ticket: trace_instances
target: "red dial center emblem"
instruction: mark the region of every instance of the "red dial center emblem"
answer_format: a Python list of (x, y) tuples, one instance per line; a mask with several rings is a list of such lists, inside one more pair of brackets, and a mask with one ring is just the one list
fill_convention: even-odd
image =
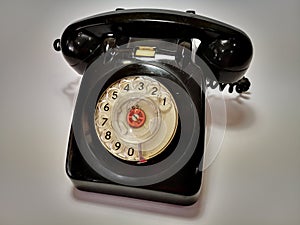
[(145, 122), (146, 118), (146, 116), (143, 110), (138, 108), (132, 108), (129, 112), (127, 116), (127, 121), (130, 126), (134, 128), (138, 128), (142, 126)]

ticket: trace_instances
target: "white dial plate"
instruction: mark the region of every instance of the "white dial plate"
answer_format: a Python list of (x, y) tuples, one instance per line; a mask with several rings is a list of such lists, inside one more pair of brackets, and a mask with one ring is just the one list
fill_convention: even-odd
[(172, 95), (169, 91), (163, 84), (152, 78), (147, 76), (130, 76), (117, 81), (110, 85), (99, 98), (97, 104), (94, 116), (95, 128), (99, 139), (105, 148), (113, 155), (123, 160), (142, 163), (155, 156), (163, 152), (174, 137), (178, 123), (178, 116), (177, 107)]

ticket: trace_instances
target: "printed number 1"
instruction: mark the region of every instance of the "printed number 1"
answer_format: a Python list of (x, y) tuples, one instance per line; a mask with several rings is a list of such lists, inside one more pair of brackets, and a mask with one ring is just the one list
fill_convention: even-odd
[(163, 100), (163, 105), (167, 104), (166, 103), (166, 96)]

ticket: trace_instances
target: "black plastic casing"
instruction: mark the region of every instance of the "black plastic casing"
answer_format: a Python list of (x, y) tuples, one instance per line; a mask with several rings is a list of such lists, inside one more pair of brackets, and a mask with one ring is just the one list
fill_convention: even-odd
[[(198, 124), (197, 130), (200, 132), (197, 136), (190, 133), (183, 133), (182, 125), (177, 128), (176, 134), (169, 146), (164, 152), (172, 151), (177, 145), (178, 137), (188, 140), (193, 137), (195, 144), (188, 161), (174, 174), (163, 181), (149, 185), (125, 185), (109, 180), (94, 170), (83, 156), (79, 146), (81, 141), (83, 141), (80, 134), (76, 140), (76, 135), (74, 135), (74, 129), (77, 125), (81, 126), (82, 117), (86, 125), (86, 116), (78, 116), (78, 112), (82, 109), (83, 105), (77, 103), (84, 99), (87, 93), (85, 87), (81, 86), (75, 110), (69, 138), (68, 150), (66, 164), (66, 172), (76, 187), (81, 190), (95, 192), (131, 197), (180, 205), (190, 205), (196, 202), (199, 196), (202, 182), (202, 166), (204, 151), (205, 125), (205, 100), (203, 88), (191, 79), (183, 86), (189, 92), (191, 100), (195, 106), (195, 111), (197, 112)], [(187, 75), (168, 65), (150, 64), (141, 63), (143, 64), (131, 64), (122, 68), (116, 68), (117, 73), (121, 76), (142, 75), (150, 76), (154, 75), (167, 79), (171, 79), (176, 76), (178, 80), (184, 82)], [(177, 102), (177, 107), (181, 109), (180, 120), (186, 119), (190, 119), (187, 108), (187, 102)], [(166, 159), (161, 153), (153, 159), (152, 164), (154, 165), (153, 169), (159, 171), (161, 168), (155, 163)], [(149, 165), (128, 165), (133, 169), (137, 169), (133, 167), (146, 167)], [(98, 67), (93, 64), (88, 70), (88, 73)], [(109, 157), (107, 162), (112, 163), (119, 159), (112, 159)], [(104, 150), (101, 154), (111, 154)], [(183, 153), (187, 149), (181, 149)], [(111, 81), (106, 82), (111, 84)]]
[[(134, 9), (130, 10), (121, 10), (105, 13), (84, 19), (69, 25), (64, 32), (59, 43), (64, 57), (71, 67), (80, 74), (84, 74), (83, 80), (97, 63), (97, 59), (107, 52), (107, 47), (113, 49), (127, 44), (131, 38), (136, 38), (167, 41), (171, 40), (178, 44), (182, 42), (191, 43), (192, 39), (199, 39), (201, 43), (196, 51), (197, 56), (202, 60), (196, 59), (193, 63), (202, 68), (203, 73), (195, 74), (204, 81), (207, 75), (209, 79), (224, 83), (232, 83), (237, 81), (241, 78), (248, 68), (252, 58), (253, 50), (249, 37), (242, 31), (227, 24), (191, 13), (167, 10), (147, 9)], [(185, 81), (184, 73), (170, 67), (165, 67), (161, 70), (152, 70), (144, 64), (136, 64), (121, 71), (126, 75), (151, 75), (155, 74), (162, 77), (177, 76), (189, 94), (196, 107), (200, 132), (197, 137), (197, 144), (191, 157), (181, 169), (166, 179), (150, 185), (124, 185), (106, 178), (96, 171), (87, 161), (80, 148), (81, 138), (74, 135), (75, 125), (79, 123), (77, 118), (73, 119), (70, 133), (66, 165), (66, 172), (76, 187), (81, 190), (111, 194), (163, 202), (182, 205), (190, 205), (197, 201), (201, 187), (202, 179), (202, 161), (204, 152), (205, 122), (205, 93), (204, 83), (186, 83), (192, 81), (189, 76)], [(82, 105), (77, 100), (74, 116), (81, 110)], [(81, 87), (78, 98), (83, 98), (89, 91), (83, 91)], [(92, 80), (86, 88), (91, 88), (94, 84)], [(185, 133), (183, 138), (188, 138), (191, 134)], [(181, 118), (190, 116), (182, 113)], [(99, 72), (100, 77), (105, 75)], [(184, 107), (185, 102), (180, 102)], [(107, 79), (106, 83), (112, 83)]]

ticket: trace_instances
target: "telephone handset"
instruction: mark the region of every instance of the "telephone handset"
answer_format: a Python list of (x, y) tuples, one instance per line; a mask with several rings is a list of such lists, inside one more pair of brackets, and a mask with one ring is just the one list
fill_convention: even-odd
[[(245, 33), (229, 25), (197, 15), (192, 11), (182, 12), (165, 10), (143, 9), (128, 10), (118, 9), (118, 10), (90, 17), (74, 23), (67, 27), (61, 38), (54, 41), (54, 49), (61, 50), (66, 60), (77, 72), (83, 76), (74, 112), (69, 141), (66, 167), (67, 173), (78, 189), (185, 205), (193, 204), (197, 199), (201, 185), (205, 130), (205, 90), (208, 85), (213, 88), (218, 85), (221, 91), (229, 83), (229, 93), (234, 89), (239, 93), (249, 90), (250, 82), (243, 76), (249, 66), (252, 56), (252, 43)], [(194, 44), (195, 40), (202, 43)]]

